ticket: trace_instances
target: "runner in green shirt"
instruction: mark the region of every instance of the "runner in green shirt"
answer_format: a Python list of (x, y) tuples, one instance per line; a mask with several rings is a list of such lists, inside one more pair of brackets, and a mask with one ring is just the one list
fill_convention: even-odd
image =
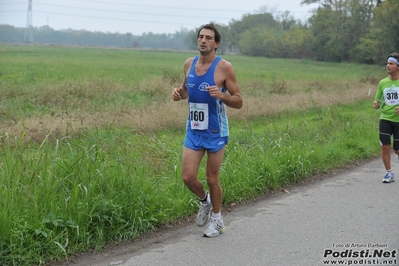
[(373, 108), (377, 109), (381, 107), (381, 114), (379, 124), (379, 136), (381, 148), (381, 155), (384, 166), (387, 172), (382, 179), (383, 183), (390, 183), (394, 181), (394, 174), (391, 167), (391, 156), (390, 152), (391, 142), (391, 138), (393, 135), (393, 149), (396, 154), (399, 155), (399, 53), (395, 52), (388, 56), (387, 61), (387, 72), (389, 76), (381, 80), (379, 83), (373, 103)]

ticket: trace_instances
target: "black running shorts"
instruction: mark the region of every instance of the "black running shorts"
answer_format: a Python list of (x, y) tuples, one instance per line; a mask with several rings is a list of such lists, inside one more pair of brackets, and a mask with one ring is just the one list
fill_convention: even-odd
[(379, 132), (380, 144), (383, 145), (391, 145), (391, 136), (393, 136), (393, 149), (397, 151), (399, 150), (399, 123), (381, 119), (379, 123)]

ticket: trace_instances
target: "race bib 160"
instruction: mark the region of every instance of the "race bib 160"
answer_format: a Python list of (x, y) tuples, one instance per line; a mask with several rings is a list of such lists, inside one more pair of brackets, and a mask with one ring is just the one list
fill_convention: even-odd
[(190, 103), (189, 107), (190, 113), (190, 117), (191, 129), (200, 130), (207, 130), (209, 121), (208, 120), (208, 104), (206, 103)]

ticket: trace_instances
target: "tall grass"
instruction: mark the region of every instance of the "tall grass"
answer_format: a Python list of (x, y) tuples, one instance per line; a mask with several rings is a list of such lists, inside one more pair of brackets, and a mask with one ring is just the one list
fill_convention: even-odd
[[(86, 133), (79, 139), (65, 138), (53, 144), (47, 139), (40, 145), (18, 144), (24, 141), (4, 136), (4, 149), (1, 154), (1, 193), (2, 197), (0, 225), (1, 231), (1, 265), (27, 265), (35, 263), (41, 263), (54, 257), (64, 257), (68, 254), (91, 247), (99, 248), (108, 242), (137, 237), (141, 233), (152, 229), (159, 224), (192, 212), (192, 208), (186, 208), (190, 198), (171, 162), (177, 162), (175, 151), (181, 150), (167, 139), (131, 134), (129, 130), (121, 131), (108, 131)], [(174, 198), (179, 198), (180, 205), (175, 205)]]
[[(64, 138), (53, 143), (46, 139), (40, 144), (25, 144), (21, 139), (4, 136), (1, 157), (1, 213), (0, 217), (1, 251), (0, 261), (2, 265), (21, 265), (42, 264), (52, 259), (66, 259), (67, 255), (93, 248), (99, 249), (107, 243), (136, 238), (141, 234), (156, 229), (158, 225), (195, 213), (198, 203), (180, 179), (182, 142), (184, 135), (183, 130), (166, 130), (146, 135), (136, 134), (125, 128), (109, 128), (84, 132), (77, 138)], [(311, 176), (325, 173), (334, 168), (352, 163), (357, 160), (368, 158), (376, 154), (379, 148), (376, 143), (377, 119), (373, 109), (367, 109), (368, 102), (360, 102), (354, 105), (344, 105), (298, 113), (286, 113), (276, 117), (260, 117), (250, 121), (232, 122), (232, 136), (226, 150), (226, 156), (222, 167), (221, 180), (224, 190), (224, 205), (241, 202), (274, 189), (297, 182)], [(201, 180), (205, 181), (203, 165), (199, 173)]]
[[(93, 248), (100, 249), (107, 243), (134, 239), (166, 223), (195, 213), (198, 202), (181, 181), (181, 156), (187, 107), (185, 102), (171, 102), (170, 89), (179, 85), (181, 72), (174, 67), (183, 63), (187, 54), (116, 50), (27, 47), (3, 47), (0, 65), (1, 91), (4, 95), (0, 107), (2, 128), (0, 158), (0, 265), (43, 265), (52, 260), (67, 259), (68, 255)], [(379, 67), (344, 64), (329, 64), (300, 61), (275, 60), (237, 56), (226, 56), (235, 65), (244, 97), (245, 107), (241, 110), (229, 110), (231, 135), (222, 167), (221, 180), (224, 191), (223, 205), (245, 201), (264, 193), (375, 155), (379, 151), (377, 130), (378, 114), (370, 105)], [(204, 182), (205, 168), (202, 161), (199, 176)], [(56, 69), (61, 70), (61, 76), (54, 75)]]

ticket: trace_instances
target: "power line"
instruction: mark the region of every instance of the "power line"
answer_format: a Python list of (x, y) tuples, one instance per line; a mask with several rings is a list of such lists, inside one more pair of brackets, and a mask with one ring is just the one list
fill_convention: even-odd
[(0, 5), (9, 5), (20, 4), (24, 4), (25, 6), (26, 2), (21, 2), (23, 1), (19, 2), (8, 2), (0, 3)]
[[(115, 11), (102, 9), (91, 8), (79, 7), (79, 10), (85, 10), (96, 11), (105, 12), (109, 13), (109, 12), (126, 14), (135, 15), (146, 15), (157, 16), (170, 17), (189, 18), (197, 18), (206, 19), (206, 17), (200, 16), (202, 17), (196, 16), (191, 16), (168, 14), (146, 13), (138, 12), (119, 11)], [(75, 8), (75, 7), (60, 5), (49, 4), (45, 4), (46, 7), (47, 6), (62, 7), (71, 8)], [(232, 18), (227, 18), (217, 17), (220, 19), (230, 19)], [(45, 5), (38, 2), (40, 3), (35, 3), (39, 5)]]
[(87, 2), (102, 4), (108, 4), (113, 6), (116, 5), (121, 5), (133, 7), (143, 7), (158, 8), (165, 9), (184, 10), (201, 10), (205, 11), (226, 12), (234, 12), (243, 13), (243, 10), (239, 10), (221, 9), (216, 9), (192, 7), (188, 8), (183, 7), (167, 6), (152, 5), (134, 4), (120, 3), (116, 2), (102, 1), (84, 0), (82, 1), (76, 0), (73, 1), (88, 3)]
[[(68, 14), (56, 12), (52, 12), (42, 11), (35, 10), (35, 12), (50, 14), (54, 14), (61, 15), (78, 17), (89, 18), (100, 19), (111, 20), (122, 21), (139, 22), (157, 24), (164, 24), (181, 25), (181, 23), (166, 22), (160, 21), (161, 22), (149, 21), (132, 19), (114, 18), (101, 17), (93, 16), (82, 15)], [(193, 24), (192, 26), (194, 26)]]
[[(53, 15), (59, 15), (73, 17), (89, 18), (94, 19), (110, 20), (117, 21), (122, 21), (139, 22), (143, 23), (160, 24), (181, 25), (181, 23), (175, 23), (168, 21), (157, 21), (159, 22), (153, 21), (144, 20), (132, 19), (127, 19), (117, 18), (105, 17), (95, 16), (81, 15), (64, 13), (56, 12), (51, 12), (39, 10), (36, 10), (35, 8), (34, 12), (37, 13), (41, 13)], [(26, 12), (26, 10), (20, 10), (4, 11), (0, 10), (0, 13), (15, 12), (19, 13)], [(191, 26), (197, 26), (197, 24), (186, 24), (184, 25)], [(196, 18), (200, 18), (204, 19), (202, 17), (198, 17)]]
[[(126, 6), (134, 8), (139, 7), (144, 7), (161, 9), (184, 10), (188, 10), (192, 11), (193, 10), (197, 11), (200, 10), (210, 12), (219, 12), (217, 13), (226, 12), (234, 12), (242, 14), (245, 13), (254, 13), (255, 11), (246, 10), (226, 9), (215, 9), (191, 7), (190, 8), (186, 7), (167, 6), (157, 5), (132, 4), (128, 3), (122, 3), (105, 1), (101, 1), (85, 0), (81, 1), (77, 0), (71, 0), (76, 2), (91, 3), (104, 4), (114, 6)], [(39, 1), (35, 1), (35, 5), (41, 5), (59, 7), (63, 7), (72, 8), (80, 10), (80, 9), (93, 10), (109, 12), (113, 12), (118, 13), (116, 12), (124, 13), (124, 11), (112, 10), (109, 9), (105, 10), (100, 9), (86, 8), (78, 6), (51, 4)], [(24, 2), (7, 2), (5, 3), (0, 3), (2, 5), (24, 4)], [(296, 12), (294, 11), (290, 13), (307, 13), (305, 12)]]
[(6, 13), (11, 12), (9, 13), (16, 12), (26, 12), (26, 10), (5, 10), (7, 11), (3, 10), (0, 10), (0, 13)]
[[(35, 5), (58, 7), (65, 8), (69, 8), (79, 10), (85, 10), (105, 12), (109, 12), (125, 14), (136, 15), (147, 15), (163, 17), (171, 17), (171, 16), (179, 18), (190, 18), (211, 19), (215, 19), (210, 17), (186, 16), (179, 13), (176, 15), (159, 14), (138, 12), (132, 12), (116, 10), (91, 8), (76, 6), (64, 5), (50, 4), (39, 1), (35, 1)], [(82, 1), (76, 0), (71, 0), (77, 2), (81, 2), (88, 3), (86, 2), (101, 4), (105, 4), (114, 6), (117, 5), (132, 7), (145, 7), (161, 9), (184, 10), (188, 10), (192, 11), (194, 9), (192, 8), (170, 6), (151, 5), (135, 4), (121, 3), (115, 2), (86, 0)], [(245, 10), (223, 9), (208, 9), (194, 8), (195, 11), (201, 10), (212, 11), (220, 13), (231, 12), (245, 13)], [(5, 3), (0, 3), (0, 5), (7, 4), (17, 4), (22, 2), (9, 2)], [(219, 17), (216, 18), (223, 20), (228, 20), (233, 18)], [(68, 14), (64, 13), (62, 15), (75, 16), (79, 16), (81, 15)], [(0, 14), (5, 11), (0, 10)], [(305, 13), (303, 12), (295, 12), (298, 13)], [(103, 18), (106, 19), (112, 19), (110, 18)], [(50, 11), (49, 13), (55, 13)], [(34, 11), (37, 12), (36, 8)], [(44, 10), (40, 12), (45, 12)]]
[[(65, 5), (49, 4), (39, 1), (35, 1), (35, 7), (38, 5), (43, 7), (45, 6), (52, 7), (69, 8), (79, 10), (99, 11), (102, 12), (131, 15), (141, 15), (155, 17), (163, 17), (186, 18), (197, 19), (210, 20), (214, 20), (216, 17), (207, 17), (191, 15), (182, 15), (181, 11), (177, 15), (171, 14), (148, 13), (140, 12), (133, 12), (116, 10), (92, 8), (85, 7), (81, 7)], [(136, 19), (132, 19), (116, 18), (99, 16), (91, 15), (81, 15), (74, 13), (59, 12), (39, 10), (35, 8), (34, 12), (73, 17), (77, 17), (97, 19), (101, 19), (119, 21), (124, 21), (139, 22), (155, 24), (166, 24), (181, 25), (181, 22), (175, 23), (168, 21), (162, 21), (158, 22), (145, 20)], [(190, 10), (194, 10), (189, 8), (157, 6), (143, 5), (134, 5), (121, 3), (117, 3), (102, 1), (83, 1), (86, 2), (99, 3), (117, 5), (123, 5), (132, 7), (141, 6), (155, 8), (166, 8), (171, 9)], [(233, 18), (221, 17), (217, 16), (217, 20), (229, 20)], [(7, 12), (7, 11), (0, 10), (0, 13)], [(221, 10), (213, 10), (216, 11), (223, 11)], [(17, 11), (11, 11), (14, 12), (19, 12)]]
[[(88, 2), (100, 4), (108, 4), (113, 6), (118, 5), (133, 7), (144, 7), (162, 9), (184, 10), (188, 10), (192, 11), (193, 10), (197, 11), (200, 10), (200, 11), (215, 12), (219, 13), (224, 12), (234, 12), (242, 14), (245, 13), (254, 13), (258, 11), (252, 10), (234, 9), (222, 8), (224, 9), (206, 8), (196, 7), (191, 5), (190, 7), (180, 7), (172, 6), (152, 5), (138, 4), (122, 3), (106, 1), (84, 0), (73, 0), (71, 1), (87, 3)], [(292, 13), (307, 13), (307, 11), (305, 12), (295, 11), (289, 12)], [(257, 7), (261, 9), (262, 6)]]
[[(52, 4), (57, 1), (46, 3), (46, 1), (35, 0), (34, 13), (47, 14), (47, 25), (49, 25), (49, 15), (70, 17), (71, 19), (74, 17), (103, 20), (133, 22), (140, 23), (164, 25), (182, 25), (190, 27), (199, 25), (194, 21), (203, 20), (212, 21), (216, 23), (225, 24), (234, 19), (232, 14), (231, 18), (210, 15), (210, 11), (214, 11), (220, 14), (226, 14), (226, 12), (238, 12), (244, 15), (244, 10), (215, 9), (193, 8), (170, 6), (125, 3), (117, 2), (112, 2), (109, 0), (70, 0), (65, 4)], [(162, 10), (157, 13), (147, 12), (142, 12), (137, 10), (143, 10), (140, 7)], [(23, 12), (16, 10), (4, 10), (4, 8), (0, 8), (0, 13)], [(1, 2), (0, 5), (13, 4), (23, 3), (19, 1), (17, 2)], [(104, 5), (113, 5), (109, 9)], [(205, 9), (208, 12), (197, 12)], [(206, 17), (197, 15), (203, 13)], [(195, 12), (192, 16), (189, 11)], [(189, 23), (184, 22), (189, 18)], [(87, 6), (81, 6), (84, 2)], [(103, 16), (101, 12), (107, 12)], [(113, 13), (114, 17), (108, 16)], [(92, 9), (90, 6), (96, 6)], [(64, 12), (69, 9), (69, 12)], [(94, 13), (89, 13), (90, 10)], [(256, 11), (251, 12), (256, 14)], [(161, 13), (163, 9), (165, 12)]]

